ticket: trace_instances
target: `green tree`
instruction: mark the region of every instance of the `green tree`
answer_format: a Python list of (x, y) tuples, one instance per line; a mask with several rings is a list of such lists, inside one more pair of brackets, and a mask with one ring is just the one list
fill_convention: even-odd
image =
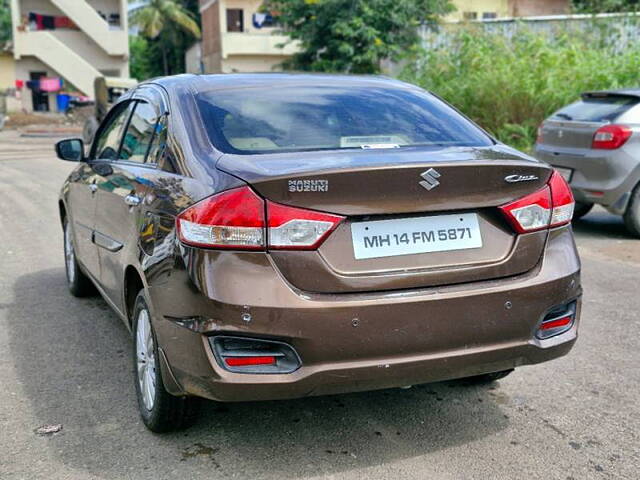
[(139, 28), (141, 33), (148, 41), (148, 48), (149, 58), (153, 58), (159, 49), (162, 67), (162, 74), (167, 75), (180, 71), (180, 65), (184, 70), (184, 51), (189, 47), (184, 45), (190, 40), (199, 39), (201, 35), (197, 15), (197, 0), (146, 0), (129, 12), (130, 24)]
[(454, 10), (449, 0), (266, 0), (263, 7), (267, 11), (275, 12), (283, 31), (291, 40), (299, 43), (302, 50), (284, 63), (284, 67), (297, 70), (357, 73), (376, 73), (380, 71), (381, 61), (387, 59), (398, 60), (407, 53), (415, 49), (419, 42), (418, 28), (422, 23), (436, 21), (438, 17)]
[(11, 11), (10, 12), (9, 0), (0, 0), (0, 49), (5, 42), (11, 40), (12, 36)]
[(152, 77), (160, 75), (159, 74), (153, 63), (153, 60), (149, 54), (150, 45), (148, 40), (142, 36), (137, 36), (129, 35), (130, 72), (131, 77), (141, 80), (145, 80)]
[(602, 13), (625, 12), (635, 11), (640, 9), (640, 0), (572, 0), (572, 4), (573, 10), (577, 13)]

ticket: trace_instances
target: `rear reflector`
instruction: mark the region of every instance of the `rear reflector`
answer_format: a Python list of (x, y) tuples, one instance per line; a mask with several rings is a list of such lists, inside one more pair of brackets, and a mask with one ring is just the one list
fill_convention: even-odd
[(537, 330), (536, 337), (540, 339), (546, 339), (566, 332), (572, 328), (576, 317), (577, 307), (576, 301), (569, 304), (555, 308), (546, 315)]
[(283, 342), (243, 337), (235, 337), (223, 335), (219, 335), (208, 338), (217, 362), (223, 369), (233, 373), (250, 374), (285, 374), (295, 372), (301, 365), (301, 360), (293, 347)]
[(554, 171), (548, 183), (544, 188), (500, 208), (517, 233), (527, 233), (567, 224), (571, 221), (575, 204), (572, 192), (567, 182), (558, 172)]
[(541, 325), (540, 330), (548, 330), (569, 325), (573, 320), (573, 315), (545, 322)]
[(622, 147), (632, 135), (632, 130), (628, 127), (624, 125), (617, 125), (614, 124), (610, 125), (606, 125), (598, 129), (594, 135), (592, 143), (592, 149), (598, 149), (613, 150)]
[(249, 187), (241, 187), (214, 195), (188, 208), (178, 216), (177, 227), (180, 240), (188, 246), (249, 250), (279, 249), (312, 250), (318, 248), (331, 232), (337, 227), (344, 217), (265, 201)]
[(263, 365), (273, 365), (277, 362), (274, 356), (248, 356), (246, 357), (228, 357), (224, 359), (227, 366), (234, 367), (250, 366)]

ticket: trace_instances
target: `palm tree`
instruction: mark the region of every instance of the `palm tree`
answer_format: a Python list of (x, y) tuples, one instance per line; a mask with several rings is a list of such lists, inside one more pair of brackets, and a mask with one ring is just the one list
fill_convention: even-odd
[[(179, 0), (143, 0), (130, 6), (129, 11), (129, 20), (131, 24), (138, 27), (143, 36), (153, 40), (157, 38), (165, 28), (174, 29), (179, 29), (190, 34), (198, 39), (201, 37), (200, 27), (189, 11), (183, 6)], [(165, 75), (169, 74), (168, 69), (166, 53), (166, 43), (162, 41), (163, 66)]]

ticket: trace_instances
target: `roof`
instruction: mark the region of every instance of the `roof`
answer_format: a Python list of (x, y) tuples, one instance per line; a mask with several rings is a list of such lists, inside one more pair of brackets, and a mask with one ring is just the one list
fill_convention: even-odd
[(168, 89), (186, 87), (195, 92), (200, 92), (231, 88), (280, 86), (287, 85), (303, 85), (330, 86), (334, 85), (347, 86), (380, 86), (400, 88), (417, 88), (412, 85), (385, 76), (367, 75), (312, 74), (308, 73), (239, 73), (237, 74), (216, 74), (204, 75), (186, 74), (157, 78), (150, 81), (153, 83), (157, 83)]

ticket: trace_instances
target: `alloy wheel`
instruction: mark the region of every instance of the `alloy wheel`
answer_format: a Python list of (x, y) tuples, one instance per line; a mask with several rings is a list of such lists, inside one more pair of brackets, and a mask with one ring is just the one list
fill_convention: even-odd
[(71, 231), (68, 222), (64, 230), (64, 243), (65, 263), (68, 282), (72, 284), (75, 280), (75, 254), (72, 241)]
[(149, 411), (153, 409), (155, 403), (156, 381), (156, 370), (153, 335), (151, 329), (148, 310), (144, 308), (139, 311), (137, 320), (136, 345), (137, 374), (140, 391), (145, 408)]

